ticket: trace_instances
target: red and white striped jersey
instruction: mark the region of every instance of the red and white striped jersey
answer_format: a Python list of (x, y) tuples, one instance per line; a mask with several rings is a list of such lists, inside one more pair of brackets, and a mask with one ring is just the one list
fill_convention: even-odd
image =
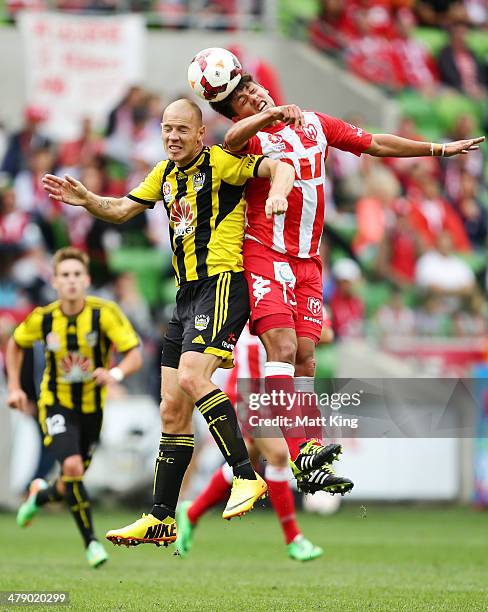
[(265, 215), (265, 202), (269, 188), (269, 179), (251, 179), (246, 186), (247, 214), (246, 237), (255, 240), (279, 252), (302, 258), (314, 256), (318, 253), (325, 217), (325, 164), (329, 146), (351, 152), (358, 156), (371, 145), (372, 135), (357, 127), (338, 119), (319, 113), (304, 111), (305, 126), (297, 132), (293, 126), (286, 126), (282, 123), (264, 129), (251, 138), (243, 152), (267, 155), (271, 158), (286, 161), (294, 166), (296, 174), (294, 187), (288, 198), (288, 209), (286, 215), (275, 216), (268, 220)]

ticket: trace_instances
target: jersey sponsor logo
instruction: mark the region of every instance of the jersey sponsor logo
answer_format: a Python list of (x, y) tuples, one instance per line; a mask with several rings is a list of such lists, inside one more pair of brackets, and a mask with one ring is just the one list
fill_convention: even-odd
[(61, 347), (61, 342), (60, 338), (56, 333), (52, 332), (51, 332), (47, 335), (46, 340), (46, 346), (49, 351), (59, 351)]
[(170, 220), (174, 225), (174, 233), (175, 237), (183, 236), (192, 234), (194, 230), (192, 223), (194, 216), (188, 201), (183, 196), (179, 201), (175, 202), (171, 210)]
[(309, 297), (307, 301), (307, 306), (312, 315), (317, 316), (322, 312), (322, 304), (320, 299), (312, 297)]
[(232, 333), (229, 333), (227, 338), (227, 342), (231, 343), (236, 344), (237, 341), (235, 333), (231, 332)]
[(275, 151), (284, 151), (286, 147), (286, 145), (284, 141), (282, 136), (278, 134), (268, 134), (268, 139), (271, 149)]
[(200, 344), (205, 345), (205, 342), (202, 336), (201, 335), (197, 335), (192, 341), (192, 343), (196, 344)]
[(317, 138), (318, 134), (316, 126), (310, 123), (305, 126), (302, 129), (305, 135), (308, 139), (313, 141), (317, 141)]
[(204, 185), (206, 175), (202, 172), (197, 172), (199, 173), (194, 174), (192, 178), (193, 188), (197, 193)]
[(222, 340), (221, 346), (226, 349), (231, 351), (234, 350), (235, 346), (235, 344), (229, 342), (223, 341)]
[(322, 321), (319, 319), (305, 315), (303, 317), (304, 321), (309, 321), (315, 323), (319, 325), (322, 325)]
[(166, 182), (163, 183), (162, 191), (163, 195), (163, 198), (166, 203), (169, 203), (172, 199), (172, 188), (171, 183), (170, 183), (166, 181)]
[(275, 280), (281, 283), (289, 283), (292, 287), (295, 285), (296, 279), (291, 268), (290, 264), (287, 262), (273, 262), (275, 275)]
[(92, 379), (93, 364), (91, 359), (77, 352), (68, 352), (65, 357), (61, 360), (60, 365), (62, 373), (62, 379), (64, 382), (73, 383), (83, 382)]
[(197, 330), (201, 331), (206, 330), (209, 324), (210, 318), (208, 315), (200, 314), (196, 314), (195, 317), (194, 326)]
[(254, 304), (255, 308), (264, 297), (265, 295), (271, 291), (271, 286), (270, 288), (271, 281), (253, 273), (250, 274), (253, 280), (253, 296), (255, 299)]
[(97, 331), (93, 331), (86, 334), (86, 341), (89, 347), (91, 348), (95, 347), (98, 341), (98, 333)]
[(171, 524), (161, 523), (148, 527), (143, 539), (159, 539), (176, 538), (176, 523), (174, 522)]
[(65, 417), (61, 414), (55, 414), (50, 417), (46, 417), (46, 424), (48, 433), (51, 437), (66, 432), (66, 422)]

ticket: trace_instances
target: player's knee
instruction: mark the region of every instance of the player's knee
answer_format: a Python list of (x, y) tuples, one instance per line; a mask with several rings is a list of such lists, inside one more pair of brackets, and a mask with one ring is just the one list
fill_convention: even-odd
[(266, 344), (267, 356), (268, 361), (276, 361), (290, 363), (295, 363), (297, 348), (297, 342), (293, 335), (285, 334), (281, 332), (274, 334), (274, 330), (270, 330)]
[(78, 478), (82, 477), (84, 473), (84, 469), (82, 459), (80, 455), (75, 455), (68, 457), (63, 461), (62, 470), (63, 475), (72, 478)]
[(198, 398), (201, 393), (202, 386), (209, 382), (207, 381), (201, 373), (193, 368), (182, 366), (180, 365), (178, 372), (178, 385), (192, 398)]
[(183, 411), (180, 405), (170, 398), (164, 397), (160, 405), (160, 411), (162, 430), (166, 433), (179, 433), (187, 430), (191, 423), (191, 414), (188, 415), (184, 409)]
[(297, 361), (295, 365), (295, 376), (311, 377), (315, 377), (316, 364), (316, 360), (314, 355), (310, 355), (303, 358), (297, 357)]

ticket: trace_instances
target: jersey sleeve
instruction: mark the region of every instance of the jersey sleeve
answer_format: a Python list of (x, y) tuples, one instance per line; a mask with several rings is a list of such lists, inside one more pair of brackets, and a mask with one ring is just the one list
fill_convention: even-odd
[[(249, 139), (244, 147), (240, 151), (236, 152), (241, 155), (250, 154), (259, 155), (263, 155), (262, 146), (260, 140), (255, 134), (253, 137)], [(226, 147), (226, 143), (224, 143), (224, 148)]]
[(100, 321), (101, 328), (108, 337), (118, 352), (123, 353), (139, 345), (139, 339), (132, 325), (126, 316), (121, 310), (118, 305), (113, 302), (107, 302), (101, 310)]
[(13, 336), (14, 340), (19, 347), (26, 349), (32, 347), (36, 341), (43, 340), (43, 333), (42, 329), (43, 313), (40, 308), (36, 308), (23, 322), (18, 325), (14, 332)]
[(361, 128), (348, 123), (333, 117), (319, 113), (317, 113), (327, 139), (328, 144), (335, 148), (350, 152), (358, 156), (366, 150), (371, 145), (372, 139), (372, 135)]
[(243, 155), (234, 153), (226, 150), (219, 146), (214, 146), (212, 150), (213, 164), (219, 177), (226, 182), (233, 185), (243, 185), (249, 179), (258, 176), (258, 170), (260, 165), (264, 158), (264, 155), (257, 155), (249, 154)]
[(162, 179), (167, 162), (168, 161), (162, 161), (155, 166), (138, 186), (131, 190), (127, 196), (130, 199), (136, 202), (149, 207), (152, 208), (157, 201), (161, 200), (163, 196), (161, 191), (162, 187)]

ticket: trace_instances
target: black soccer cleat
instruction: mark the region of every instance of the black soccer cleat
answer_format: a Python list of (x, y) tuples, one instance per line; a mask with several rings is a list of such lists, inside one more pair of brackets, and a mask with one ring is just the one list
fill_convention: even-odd
[(331, 444), (324, 446), (314, 439), (312, 439), (300, 445), (300, 452), (294, 461), (290, 460), (290, 466), (294, 475), (297, 480), (310, 473), (324, 465), (329, 464), (338, 459), (343, 450), (341, 444)]
[(338, 494), (343, 495), (352, 490), (354, 484), (350, 479), (338, 476), (334, 472), (329, 466), (323, 466), (322, 468), (315, 470), (309, 474), (297, 480), (297, 486), (299, 491), (309, 494), (313, 494), (319, 491), (325, 491), (333, 495)]

